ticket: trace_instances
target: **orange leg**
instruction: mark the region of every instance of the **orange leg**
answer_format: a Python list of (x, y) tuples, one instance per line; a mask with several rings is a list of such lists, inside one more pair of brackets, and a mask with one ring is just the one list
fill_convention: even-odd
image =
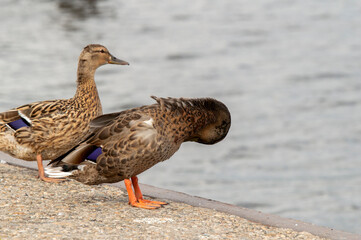
[(129, 200), (129, 204), (135, 207), (137, 207), (147, 209), (155, 209), (160, 207), (160, 204), (158, 207), (156, 206), (145, 203), (142, 203), (138, 201), (134, 193), (132, 188), (132, 184), (130, 179), (124, 179), (124, 181), (128, 195)]
[(42, 181), (49, 182), (56, 182), (54, 183), (60, 182), (66, 180), (64, 179), (56, 179), (45, 177), (44, 169), (42, 160), (42, 156), (39, 154), (38, 153), (36, 159), (37, 157), (38, 172), (38, 176)]
[(136, 198), (137, 198), (138, 202), (143, 203), (145, 203), (153, 205), (159, 207), (162, 205), (166, 205), (168, 203), (157, 201), (153, 201), (144, 199), (139, 186), (138, 183), (138, 177), (136, 176), (135, 176), (131, 177), (131, 178), (134, 189)]

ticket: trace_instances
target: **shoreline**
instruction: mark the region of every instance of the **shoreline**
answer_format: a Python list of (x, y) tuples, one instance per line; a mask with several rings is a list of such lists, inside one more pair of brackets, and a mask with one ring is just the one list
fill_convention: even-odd
[[(139, 211), (146, 215), (150, 214), (148, 217), (132, 219), (136, 223), (149, 222), (158, 226), (161, 222), (167, 225), (172, 225), (176, 220), (175, 216), (182, 215), (177, 213), (181, 210), (187, 208), (189, 213), (198, 212), (202, 215), (204, 223), (211, 226), (210, 231), (222, 225), (221, 223), (213, 222), (213, 215), (222, 215), (222, 219), (228, 219), (229, 229), (235, 228), (233, 232), (245, 234), (245, 239), (262, 239), (267, 236), (268, 239), (288, 239), (300, 236), (295, 239), (319, 239), (323, 238), (332, 239), (361, 239), (360, 235), (341, 231), (296, 220), (284, 218), (275, 215), (263, 213), (262, 212), (195, 196), (191, 196), (187, 194), (159, 188), (144, 184), (140, 184), (144, 195), (150, 197), (159, 199), (170, 200), (170, 204), (163, 208), (157, 213), (156, 210), (142, 210), (130, 207), (129, 205), (117, 199), (117, 205), (122, 204), (122, 208), (109, 206), (106, 211), (127, 211), (131, 218), (138, 215)], [(12, 173), (11, 178), (18, 178), (16, 171), (24, 171), (31, 175), (36, 175), (36, 162), (28, 162), (16, 159), (2, 153), (0, 153), (0, 160), (3, 160), (2, 167), (11, 169)], [(61, 197), (68, 199), (67, 191), (71, 191), (74, 185), (81, 189), (94, 189), (94, 187), (84, 185), (75, 181), (67, 181), (63, 184), (50, 184), (39, 181), (34, 177), (27, 180), (32, 182), (30, 186), (35, 186), (39, 185), (37, 189), (43, 189), (45, 185), (50, 187), (43, 190), (47, 192), (51, 187), (56, 195), (61, 194)], [(104, 189), (115, 194), (122, 194), (122, 199), (127, 199), (122, 182), (114, 184), (96, 186), (95, 189), (99, 190)], [(171, 211), (168, 218), (152, 218), (153, 212), (158, 214), (163, 211)], [(259, 229), (267, 228), (266, 235), (249, 236), (253, 233), (253, 229)], [(220, 231), (215, 235), (211, 233), (212, 237), (208, 238), (203, 238), (202, 235), (197, 235), (200, 239), (214, 239), (214, 237), (221, 239), (224, 233)], [(83, 206), (75, 205), (85, 211), (87, 215), (94, 215), (94, 209)], [(249, 227), (249, 232), (245, 231), (238, 232), (238, 224), (242, 224)], [(267, 233), (272, 231), (275, 238), (268, 238)], [(187, 236), (194, 238), (197, 231), (196, 231)], [(195, 218), (186, 214), (184, 218), (190, 217), (190, 221)], [(2, 184), (6, 183), (6, 178), (0, 179)], [(179, 223), (179, 228), (188, 224), (186, 223)], [(167, 236), (177, 238), (182, 236), (174, 235)], [(1, 232), (0, 238), (7, 238)], [(15, 183), (12, 187), (16, 190), (17, 186)], [(109, 204), (104, 198), (104, 204)], [(232, 234), (226, 237), (234, 238)], [(61, 192), (57, 192), (57, 185), (58, 187)], [(64, 187), (69, 190), (60, 190)], [(279, 231), (284, 233), (275, 234)], [(40, 216), (47, 218), (50, 216)], [(28, 192), (33, 189), (27, 189)], [(3, 164), (5, 160), (7, 164)], [(89, 201), (97, 201), (86, 199)], [(245, 225), (244, 221), (248, 222)], [(26, 194), (31, 195), (31, 193)]]

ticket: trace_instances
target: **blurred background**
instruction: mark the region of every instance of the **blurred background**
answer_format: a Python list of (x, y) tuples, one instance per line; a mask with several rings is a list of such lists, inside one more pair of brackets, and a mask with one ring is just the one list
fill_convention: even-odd
[(75, 92), (77, 61), (81, 50), (89, 43), (104, 44), (114, 56), (129, 62), (130, 66), (107, 65), (98, 69), (95, 77), (105, 113), (153, 103), (149, 95), (180, 97), (212, 97), (222, 101), (228, 106), (232, 115), (232, 126), (226, 139), (212, 147), (186, 142), (173, 157), (140, 175), (140, 182), (217, 200), (270, 213), (356, 233), (361, 233), (361, 16), (361, 1), (296, 1), (274, 0), (263, 1), (225, 0), (174, 1), (72, 0), (49, 1), (4, 0), (0, 9), (0, 112), (29, 102), (72, 97)]

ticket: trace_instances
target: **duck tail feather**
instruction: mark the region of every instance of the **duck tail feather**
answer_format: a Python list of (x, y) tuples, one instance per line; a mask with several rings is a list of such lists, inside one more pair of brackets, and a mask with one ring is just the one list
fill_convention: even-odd
[(71, 173), (79, 168), (76, 167), (78, 166), (73, 166), (70, 169), (68, 165), (64, 165), (62, 166), (55, 167), (53, 166), (49, 166), (44, 169), (45, 174), (49, 177), (52, 178), (65, 178), (73, 174)]

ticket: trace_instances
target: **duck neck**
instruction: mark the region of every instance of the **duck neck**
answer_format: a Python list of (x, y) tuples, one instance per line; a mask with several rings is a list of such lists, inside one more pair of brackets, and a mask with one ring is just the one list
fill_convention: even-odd
[(90, 64), (85, 60), (79, 60), (78, 68), (77, 73), (77, 88), (75, 96), (74, 95), (75, 100), (83, 102), (87, 105), (96, 105), (93, 107), (95, 107), (101, 110), (101, 105), (99, 96), (94, 79), (95, 72), (96, 68), (90, 66)]

